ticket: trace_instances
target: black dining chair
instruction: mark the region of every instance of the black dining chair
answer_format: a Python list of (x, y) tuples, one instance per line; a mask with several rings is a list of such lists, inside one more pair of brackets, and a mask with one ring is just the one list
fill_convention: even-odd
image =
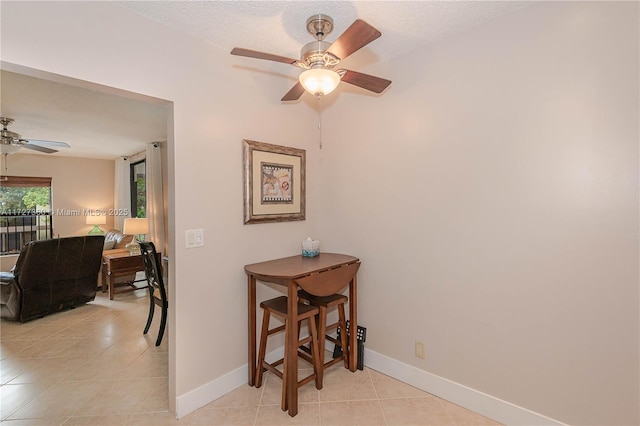
[(153, 242), (139, 242), (141, 253), (143, 258), (150, 299), (150, 306), (148, 319), (143, 334), (147, 334), (153, 319), (156, 304), (161, 307), (161, 320), (158, 335), (155, 346), (160, 346), (166, 325), (168, 309), (168, 300), (162, 274), (161, 268), (159, 264), (156, 250)]

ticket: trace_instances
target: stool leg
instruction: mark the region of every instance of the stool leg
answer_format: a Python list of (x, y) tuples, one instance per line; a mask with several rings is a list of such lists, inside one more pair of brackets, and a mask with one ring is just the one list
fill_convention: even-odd
[(317, 332), (318, 336), (318, 348), (317, 357), (320, 368), (318, 374), (320, 385), (318, 389), (322, 389), (324, 366), (325, 351), (326, 325), (327, 311), (326, 307), (319, 306), (319, 310), (318, 323), (318, 328)]
[(320, 342), (316, 327), (315, 316), (309, 318), (309, 326), (311, 337), (311, 345), (313, 365), (315, 376), (316, 389), (321, 390), (323, 385), (322, 381), (323, 365), (319, 355), (321, 353), (319, 348)]
[(350, 352), (348, 346), (347, 342), (346, 321), (345, 311), (344, 304), (339, 304), (338, 307), (340, 333), (340, 337), (345, 368), (349, 369), (349, 360), (348, 362)]
[(261, 332), (259, 352), (257, 362), (256, 374), (255, 381), (255, 387), (260, 388), (262, 384), (263, 372), (263, 365), (266, 349), (268, 330), (270, 317), (270, 313), (265, 309), (263, 315), (263, 319)]
[(288, 361), (287, 350), (289, 343), (286, 336), (288, 336), (287, 328), (289, 327), (288, 321), (285, 321), (285, 339), (284, 354), (283, 371), (282, 384), (281, 407), (281, 411), (288, 411), (287, 388), (287, 380), (288, 376), (287, 372), (288, 366)]

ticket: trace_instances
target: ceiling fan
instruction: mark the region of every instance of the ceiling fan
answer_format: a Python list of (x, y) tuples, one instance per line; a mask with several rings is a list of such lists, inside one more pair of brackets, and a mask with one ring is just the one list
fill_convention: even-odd
[(57, 152), (59, 151), (49, 147), (66, 148), (70, 147), (67, 143), (61, 142), (40, 140), (28, 139), (23, 139), (20, 134), (8, 130), (7, 126), (15, 121), (14, 119), (5, 117), (0, 117), (0, 125), (2, 125), (0, 150), (3, 154), (11, 154), (17, 152), (19, 149), (24, 148), (33, 150), (49, 154)]
[(334, 90), (341, 81), (357, 86), (376, 93), (381, 93), (391, 84), (390, 80), (344, 69), (334, 69), (339, 62), (379, 37), (381, 33), (363, 20), (358, 19), (332, 44), (323, 40), (333, 29), (333, 19), (326, 15), (320, 14), (310, 17), (307, 21), (307, 31), (318, 40), (307, 44), (301, 49), (301, 59), (299, 60), (253, 50), (234, 47), (230, 54), (285, 63), (304, 69), (299, 78), (299, 82), (280, 100), (285, 101), (298, 100), (305, 90), (317, 96), (325, 95)]

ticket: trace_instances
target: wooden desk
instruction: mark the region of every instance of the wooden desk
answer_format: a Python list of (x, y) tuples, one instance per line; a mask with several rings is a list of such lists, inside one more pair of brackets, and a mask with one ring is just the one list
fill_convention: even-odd
[[(117, 277), (130, 275), (145, 270), (142, 256), (140, 254), (132, 255), (127, 251), (123, 251), (110, 254), (104, 255), (103, 260), (102, 276), (103, 290), (104, 292), (104, 286), (108, 282), (110, 300), (113, 300), (116, 293), (115, 288), (115, 280)], [(146, 288), (147, 285), (136, 287), (133, 280), (126, 289), (118, 291), (118, 293)], [(161, 254), (157, 252), (158, 264), (161, 265)]]
[[(342, 254), (322, 253), (318, 256), (310, 258), (299, 255), (258, 263), (246, 265), (244, 269), (248, 276), (248, 385), (255, 386), (256, 358), (256, 282), (261, 281), (286, 286), (288, 298), (288, 325), (285, 337), (285, 350), (288, 358), (287, 367), (288, 382), (292, 384), (298, 382), (297, 350), (296, 345), (298, 333), (297, 314), (297, 305), (298, 301), (296, 279), (359, 261), (356, 257)], [(350, 330), (357, 330), (357, 280), (355, 276), (349, 285), (349, 308)], [(286, 385), (289, 416), (294, 416), (298, 413), (297, 392), (297, 387), (292, 385)], [(357, 370), (357, 332), (351, 332), (349, 345), (350, 349), (349, 366), (352, 372)], [(342, 289), (333, 289), (334, 294)]]

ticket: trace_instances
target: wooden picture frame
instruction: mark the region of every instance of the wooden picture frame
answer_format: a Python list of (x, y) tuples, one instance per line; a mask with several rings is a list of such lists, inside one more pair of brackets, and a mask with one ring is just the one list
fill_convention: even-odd
[(294, 148), (243, 139), (244, 193), (244, 224), (305, 220), (305, 180), (306, 150)]

